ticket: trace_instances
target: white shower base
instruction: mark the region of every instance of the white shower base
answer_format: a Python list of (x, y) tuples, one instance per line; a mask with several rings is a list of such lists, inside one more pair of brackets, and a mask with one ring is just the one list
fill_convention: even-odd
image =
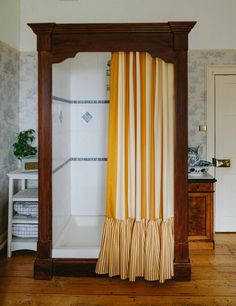
[(98, 258), (100, 250), (100, 246), (103, 226), (105, 218), (104, 216), (85, 216), (71, 215), (63, 231), (53, 247), (52, 252), (52, 258)]

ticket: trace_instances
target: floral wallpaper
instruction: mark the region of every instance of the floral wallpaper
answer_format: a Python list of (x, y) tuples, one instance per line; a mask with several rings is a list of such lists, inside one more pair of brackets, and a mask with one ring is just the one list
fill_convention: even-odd
[[(6, 231), (7, 223), (8, 183), (7, 173), (17, 167), (17, 162), (13, 154), (12, 145), (15, 139), (15, 135), (19, 128), (19, 52), (8, 46), (0, 42), (0, 239), (4, 233)], [(1, 239), (0, 244), (2, 243)]]
[(202, 158), (206, 158), (206, 144), (207, 146), (206, 132), (199, 132), (199, 125), (206, 124), (206, 65), (229, 64), (236, 64), (236, 50), (193, 50), (189, 51), (188, 62), (188, 84), (189, 118), (189, 146), (196, 146), (202, 144), (204, 148)]
[[(37, 52), (22, 52), (20, 55), (20, 78), (19, 83), (20, 81), (19, 96), (19, 129), (20, 131), (29, 129), (33, 128), (36, 132), (36, 137), (35, 144), (37, 147), (37, 141), (38, 119), (38, 91), (37, 56)], [(28, 183), (30, 188), (37, 187), (37, 181), (29, 181)]]
[(32, 128), (37, 130), (37, 122), (38, 118), (37, 115), (38, 111), (37, 106), (37, 101), (38, 97), (37, 95), (38, 91), (37, 85), (38, 87), (37, 77), (38, 79), (37, 68), (37, 52), (31, 52), (29, 53), (21, 53), (20, 58), (20, 84), (19, 107), (20, 111), (19, 116), (19, 126), (20, 130), (24, 130)]

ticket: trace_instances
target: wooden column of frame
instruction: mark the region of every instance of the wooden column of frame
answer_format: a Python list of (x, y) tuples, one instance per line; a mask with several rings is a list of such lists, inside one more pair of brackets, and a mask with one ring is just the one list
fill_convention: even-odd
[(175, 186), (174, 193), (174, 220), (175, 242), (174, 276), (175, 280), (191, 280), (191, 268), (188, 251), (187, 208), (188, 185), (187, 176), (187, 64), (188, 34), (196, 22), (169, 22), (165, 23), (90, 24), (64, 24), (48, 23), (28, 24), (37, 36), (37, 46), (39, 62), (38, 66), (39, 82), (38, 88), (39, 96), (39, 193), (39, 233), (37, 257), (35, 261), (34, 274), (35, 279), (51, 279), (53, 275), (66, 275), (95, 276), (96, 259), (69, 259), (65, 258), (55, 259), (51, 258), (52, 240), (52, 131), (51, 115), (52, 93), (52, 64), (61, 62), (67, 58), (73, 57), (79, 52), (143, 51), (148, 52), (154, 57), (158, 57), (174, 64), (175, 74), (175, 137), (174, 154), (175, 158), (174, 175)]

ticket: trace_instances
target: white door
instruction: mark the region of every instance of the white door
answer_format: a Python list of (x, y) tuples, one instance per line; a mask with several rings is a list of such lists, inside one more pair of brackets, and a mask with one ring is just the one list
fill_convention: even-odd
[(219, 160), (230, 160), (230, 167), (215, 167), (215, 176), (217, 180), (216, 187), (215, 200), (216, 204), (215, 209), (216, 216), (215, 217), (215, 232), (236, 232), (236, 75), (215, 75), (215, 91), (214, 89), (215, 101), (215, 158)]

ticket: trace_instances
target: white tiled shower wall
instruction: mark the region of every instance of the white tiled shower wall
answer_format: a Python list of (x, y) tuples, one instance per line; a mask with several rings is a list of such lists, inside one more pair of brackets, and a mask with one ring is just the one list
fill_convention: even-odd
[[(70, 214), (74, 215), (93, 216), (105, 214), (105, 194), (107, 146), (108, 119), (109, 101), (109, 93), (107, 90), (107, 79), (106, 75), (107, 63), (110, 58), (110, 53), (80, 53), (76, 58), (59, 64), (53, 65), (53, 73), (54, 79), (53, 90), (53, 195), (54, 233), (59, 233), (63, 228)], [(57, 238), (54, 234), (54, 243)]]
[[(53, 130), (52, 128), (53, 150), (53, 183), (52, 181), (53, 189), (53, 243), (55, 243), (60, 234), (63, 230), (71, 214), (71, 175), (69, 159), (70, 161), (70, 104), (54, 99), (53, 98), (52, 109), (52, 122)], [(68, 60), (59, 65), (53, 65), (53, 96), (70, 99), (70, 60)]]
[[(99, 215), (104, 214), (105, 194), (106, 161), (103, 159), (107, 158), (107, 143), (108, 121), (108, 115), (109, 103), (100, 103), (98, 104), (92, 103), (90, 104), (71, 104), (71, 155), (73, 159), (71, 162), (71, 173), (72, 195), (72, 213), (82, 215)], [(90, 113), (91, 118), (88, 122), (82, 118), (85, 113)]]
[(71, 208), (72, 214), (79, 215), (105, 215), (106, 168), (107, 148), (107, 143), (109, 99), (109, 91), (107, 91), (107, 76), (106, 78), (107, 63), (110, 58), (110, 53), (80, 53), (73, 62), (71, 69), (71, 153), (72, 160), (71, 163)]
[(72, 59), (71, 72), (71, 100), (109, 100), (109, 91), (106, 90), (106, 82), (107, 80), (106, 75), (107, 63), (111, 56), (111, 54), (107, 52), (81, 52), (83, 53), (78, 53), (76, 57)]

